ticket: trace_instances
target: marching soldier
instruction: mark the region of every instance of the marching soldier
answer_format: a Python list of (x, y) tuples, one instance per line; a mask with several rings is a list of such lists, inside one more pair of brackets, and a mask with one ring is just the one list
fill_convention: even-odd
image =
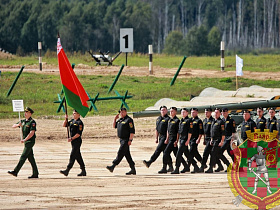
[(247, 130), (251, 130), (251, 132), (254, 132), (256, 128), (256, 123), (251, 119), (251, 115), (249, 110), (244, 110), (243, 112), (243, 116), (244, 120), (241, 125), (241, 137), (244, 142), (247, 138), (246, 130), (247, 132)]
[(210, 154), (212, 149), (212, 145), (210, 144), (211, 138), (211, 126), (212, 122), (214, 119), (212, 116), (212, 109), (210, 108), (206, 108), (205, 111), (205, 117), (206, 117), (203, 121), (204, 136), (204, 140), (203, 144), (205, 145), (205, 149), (204, 149), (202, 162), (201, 166), (199, 170), (200, 173), (204, 172), (204, 169), (207, 168), (206, 163), (208, 158)]
[(264, 116), (263, 115), (264, 112), (262, 107), (258, 107), (257, 109), (257, 113), (258, 117), (256, 120), (256, 127), (258, 130), (259, 128), (261, 132), (265, 131), (263, 130), (266, 129), (266, 120)]
[(70, 128), (70, 136), (71, 136), (68, 140), (68, 142), (71, 142), (72, 150), (70, 156), (69, 162), (67, 166), (66, 170), (61, 170), (60, 173), (66, 176), (68, 176), (69, 172), (73, 166), (76, 159), (78, 163), (79, 163), (81, 171), (81, 173), (76, 175), (79, 176), (86, 176), (86, 174), (85, 165), (81, 154), (80, 149), (82, 142), (82, 138), (81, 138), (84, 127), (83, 123), (80, 118), (80, 114), (75, 110), (73, 112), (73, 119), (69, 121), (68, 120), (68, 116), (66, 115), (62, 126), (65, 127), (69, 126)]
[[(180, 120), (179, 119), (176, 115), (177, 113), (177, 108), (175, 107), (171, 107), (170, 110), (170, 118), (168, 122), (167, 135), (165, 142), (167, 145), (163, 153), (163, 168), (159, 171), (157, 172), (160, 173), (160, 174), (170, 172), (166, 169), (167, 165), (169, 165), (169, 169), (171, 173), (174, 170), (172, 164), (172, 160), (170, 154), (173, 150), (174, 154), (177, 154), (178, 149), (177, 145), (179, 137), (178, 131), (179, 127)], [(182, 162), (185, 162), (183, 159), (182, 158)], [(184, 163), (185, 166), (186, 163)]]
[[(270, 108), (269, 111), (270, 118), (267, 119), (267, 123), (266, 124), (268, 130), (269, 128), (269, 132), (274, 132), (272, 131), (277, 130), (277, 118), (275, 116), (275, 108)], [(278, 135), (277, 133), (277, 137), (278, 139)]]
[(179, 168), (182, 162), (184, 166), (184, 169), (180, 172), (183, 173), (191, 171), (188, 165), (188, 164), (184, 161), (183, 156), (184, 153), (188, 160), (189, 161), (193, 161), (191, 162), (195, 168), (195, 166), (197, 167), (196, 163), (190, 155), (188, 148), (188, 146), (186, 146), (186, 142), (188, 139), (188, 135), (190, 123), (190, 119), (188, 117), (188, 109), (184, 108), (182, 108), (181, 113), (183, 118), (180, 120), (178, 133), (180, 134), (180, 139), (179, 137), (180, 143), (180, 145), (176, 155), (176, 166), (175, 170), (170, 174), (179, 174)]
[[(230, 144), (231, 140), (233, 140), (233, 138), (236, 132), (236, 127), (234, 119), (231, 118), (228, 113), (228, 108), (223, 108), (222, 110), (223, 120), (225, 123), (225, 138), (224, 143), (221, 148), (220, 152), (223, 154), (226, 149), (228, 154), (232, 159), (233, 162), (234, 160), (234, 155), (229, 152), (231, 151)], [(219, 166), (218, 169), (214, 171), (216, 172), (219, 172)], [(220, 167), (220, 171), (223, 170), (223, 167)], [(219, 161), (220, 163), (220, 160)]]
[(211, 140), (210, 144), (212, 145), (211, 156), (210, 161), (210, 165), (209, 169), (204, 173), (213, 173), (213, 168), (215, 165), (218, 159), (221, 159), (227, 166), (230, 164), (228, 160), (226, 158), (220, 151), (220, 147), (223, 145), (225, 137), (225, 123), (220, 117), (221, 113), (221, 109), (217, 108), (215, 110), (215, 118), (212, 122), (211, 127)]
[(168, 122), (170, 118), (167, 114), (168, 112), (167, 107), (165, 106), (160, 106), (161, 116), (158, 117), (156, 121), (156, 141), (154, 142), (158, 143), (158, 145), (153, 155), (151, 156), (149, 161), (144, 160), (143, 162), (146, 166), (148, 169), (152, 163), (159, 157), (160, 153), (164, 151), (166, 147), (165, 141), (167, 136), (167, 132)]
[[(134, 162), (131, 156), (130, 151), (130, 146), (133, 140), (134, 135), (135, 133), (135, 129), (133, 119), (128, 116), (126, 108), (122, 108), (119, 110), (119, 114), (116, 115), (113, 122), (113, 128), (117, 128), (117, 132), (118, 136), (120, 139), (120, 147), (116, 158), (111, 166), (107, 166), (106, 168), (111, 172), (113, 172), (115, 167), (120, 163), (123, 158), (124, 157), (125, 157), (131, 169), (130, 171), (125, 174), (128, 175), (136, 175), (135, 163)], [(118, 116), (122, 117), (118, 120), (116, 120), (120, 117)]]
[[(196, 108), (192, 108), (191, 110), (191, 114), (192, 118), (190, 120), (190, 127), (188, 137), (186, 144), (187, 147), (189, 143), (190, 145), (190, 154), (193, 159), (194, 157), (200, 162), (202, 162), (202, 158), (199, 153), (198, 150), (198, 145), (200, 142), (201, 138), (204, 133), (203, 128), (203, 124), (200, 118), (198, 118), (198, 109)], [(194, 170), (190, 173), (194, 173), (199, 172), (199, 168), (198, 167), (194, 167)]]
[(8, 171), (8, 173), (16, 177), (17, 177), (18, 174), (21, 168), (27, 159), (31, 164), (33, 172), (32, 175), (27, 178), (38, 178), (39, 173), (37, 167), (34, 157), (33, 151), (33, 147), (35, 143), (35, 139), (36, 137), (35, 133), (36, 129), (36, 123), (34, 119), (32, 119), (32, 115), (34, 112), (30, 107), (26, 107), (25, 112), (25, 119), (12, 126), (14, 128), (18, 128), (19, 126), (22, 130), (23, 138), (20, 143), (24, 143), (24, 149), (17, 165), (14, 169), (13, 171)]

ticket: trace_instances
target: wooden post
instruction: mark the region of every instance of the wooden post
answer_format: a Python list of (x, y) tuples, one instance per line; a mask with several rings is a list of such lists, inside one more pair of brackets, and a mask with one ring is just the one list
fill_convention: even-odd
[(221, 71), (224, 71), (224, 49), (225, 45), (224, 47), (224, 41), (221, 41)]
[(42, 57), (41, 53), (42, 49), (42, 42), (38, 42), (38, 46), (39, 56), (39, 68), (41, 72), (42, 70)]
[(152, 74), (153, 74), (153, 66), (152, 59), (153, 53), (153, 49), (152, 45), (150, 45), (148, 46), (149, 54), (149, 73)]

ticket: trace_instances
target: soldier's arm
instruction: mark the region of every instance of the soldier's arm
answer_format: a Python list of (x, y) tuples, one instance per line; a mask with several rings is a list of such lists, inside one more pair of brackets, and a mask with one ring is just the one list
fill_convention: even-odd
[(70, 142), (80, 137), (80, 134), (78, 133), (73, 136), (74, 137), (69, 138), (68, 142)]
[(21, 127), (21, 123), (17, 123), (19, 124), (15, 124), (11, 127), (16, 128)]
[(157, 130), (155, 131), (156, 139), (156, 143), (158, 143), (158, 140), (159, 134)]
[(113, 128), (116, 128), (116, 122), (119, 117), (119, 114), (117, 114), (114, 119), (113, 122)]
[(26, 138), (21, 141), (22, 143), (29, 140), (30, 139), (34, 136), (35, 132), (35, 130), (31, 130), (29, 134), (28, 134)]
[(67, 127), (68, 123), (68, 115), (65, 115), (65, 119), (62, 126), (65, 127)]
[(192, 135), (191, 133), (188, 133), (188, 139), (185, 144), (187, 147), (189, 143)]
[(196, 142), (198, 144), (199, 144), (202, 136), (202, 134), (200, 134)]

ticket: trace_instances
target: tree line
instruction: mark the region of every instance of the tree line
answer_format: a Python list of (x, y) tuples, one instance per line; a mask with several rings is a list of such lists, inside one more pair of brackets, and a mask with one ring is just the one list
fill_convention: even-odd
[(134, 28), (134, 52), (147, 53), (149, 44), (153, 44), (154, 52), (161, 53), (196, 55), (212, 55), (219, 54), (220, 40), (225, 41), (226, 49), (244, 49), (248, 50), (268, 48), (278, 48), (280, 44), (279, 37), (280, 28), (279, 24), (280, 12), (279, 0), (0, 0), (0, 18), (1, 22), (0, 29), (0, 47), (12, 53), (28, 53), (37, 51), (37, 42), (42, 41), (44, 51), (49, 50), (54, 51), (56, 47), (57, 32), (59, 31), (63, 47), (70, 52), (79, 51), (84, 52), (90, 49), (95, 51), (102, 50), (114, 53), (119, 51), (119, 38), (120, 28)]

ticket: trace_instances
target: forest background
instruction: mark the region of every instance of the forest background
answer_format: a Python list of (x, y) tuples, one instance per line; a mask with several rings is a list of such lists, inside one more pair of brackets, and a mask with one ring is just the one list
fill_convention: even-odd
[(65, 50), (69, 52), (79, 52), (84, 53), (90, 49), (96, 51), (100, 50), (114, 53), (119, 51), (119, 38), (120, 28), (134, 28), (134, 51), (138, 53), (147, 53), (149, 44), (153, 45), (155, 53), (162, 53), (191, 56), (216, 55), (220, 53), (220, 40), (225, 41), (226, 53), (230, 54), (251, 52), (256, 53), (278, 53), (277, 49), (280, 44), (279, 37), (280, 27), (279, 23), (280, 17), (280, 0), (83, 0), (79, 1), (75, 0), (0, 0), (0, 48), (18, 55), (23, 56), (37, 51), (37, 42), (41, 41), (43, 45), (43, 53), (56, 51), (57, 32), (60, 32)]

